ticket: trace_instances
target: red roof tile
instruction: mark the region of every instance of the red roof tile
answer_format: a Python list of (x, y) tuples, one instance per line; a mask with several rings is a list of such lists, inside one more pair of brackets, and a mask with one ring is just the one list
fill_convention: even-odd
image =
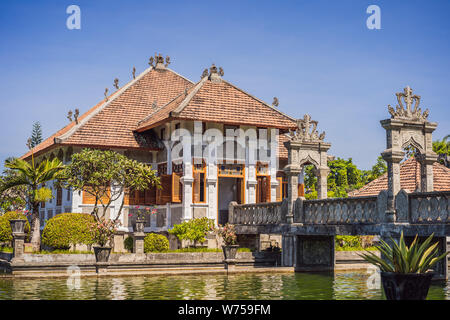
[[(400, 182), (401, 188), (413, 192), (419, 188), (421, 183), (420, 168), (420, 164), (415, 158), (410, 158), (400, 164)], [(433, 165), (433, 187), (434, 191), (445, 191), (450, 190), (450, 169), (436, 162)], [(387, 190), (388, 184), (387, 173), (383, 175), (367, 184), (358, 190), (353, 191), (349, 193), (349, 196), (363, 196), (378, 195), (380, 191)]]

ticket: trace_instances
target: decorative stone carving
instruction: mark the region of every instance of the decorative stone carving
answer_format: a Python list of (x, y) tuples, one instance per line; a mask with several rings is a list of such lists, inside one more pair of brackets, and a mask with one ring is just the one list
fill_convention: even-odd
[(298, 128), (294, 131), (290, 130), (288, 136), (291, 141), (312, 142), (323, 141), (325, 137), (325, 132), (322, 132), (319, 136), (317, 129), (318, 121), (312, 120), (309, 114), (305, 114), (303, 119), (298, 119), (297, 124)]
[[(426, 121), (429, 114), (429, 110), (427, 108), (422, 114), (421, 108), (419, 108), (420, 101), (421, 97), (417, 95), (412, 95), (412, 90), (408, 85), (402, 93), (396, 93), (398, 104), (395, 111), (389, 104), (388, 107), (389, 112), (392, 118), (401, 119), (410, 119), (415, 120)], [(403, 102), (406, 104), (406, 108), (404, 107)], [(414, 108), (412, 107), (414, 102)]]
[(437, 156), (432, 149), (432, 141), (431, 134), (436, 128), (438, 124), (427, 121), (429, 113), (428, 108), (423, 114), (419, 107), (420, 101), (420, 96), (412, 94), (412, 88), (406, 87), (403, 93), (396, 93), (398, 104), (395, 111), (389, 104), (388, 108), (391, 118), (381, 121), (381, 124), (386, 131), (387, 148), (381, 155), (387, 163), (388, 171), (388, 194), (386, 216), (387, 214), (387, 221), (393, 222), (396, 220), (395, 205), (395, 198), (400, 191), (401, 187), (400, 182), (400, 163), (403, 159), (405, 154), (403, 150), (407, 147), (412, 146), (418, 151), (417, 159), (421, 165), (421, 186), (420, 191), (425, 192), (433, 191), (433, 174), (432, 165), (437, 160)]

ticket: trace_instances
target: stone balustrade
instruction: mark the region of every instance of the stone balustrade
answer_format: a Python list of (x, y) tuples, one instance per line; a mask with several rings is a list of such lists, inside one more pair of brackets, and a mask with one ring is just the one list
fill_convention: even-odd
[[(285, 221), (285, 217), (282, 212), (287, 212), (287, 201), (283, 202), (271, 202), (265, 203), (245, 204), (239, 205), (235, 202), (230, 203), (229, 212), (229, 222), (232, 224), (255, 225), (276, 224), (281, 223)], [(286, 209), (282, 211), (282, 207)]]
[[(436, 192), (414, 193), (408, 194), (408, 200), (406, 204), (408, 207), (409, 215), (407, 216), (409, 223), (430, 223), (434, 224), (439, 223), (450, 223), (450, 191), (445, 192)], [(397, 197), (397, 202), (400, 200)]]
[[(387, 191), (381, 191), (379, 195), (375, 196), (310, 200), (299, 198), (295, 201), (293, 208), (293, 223), (320, 225), (371, 224), (385, 223), (389, 222), (387, 218)], [(422, 224), (427, 223), (431, 224), (450, 223), (449, 203), (450, 191), (442, 192), (409, 193), (402, 189), (396, 196), (395, 201), (396, 222), (415, 224)], [(282, 202), (263, 203), (239, 205), (235, 203), (230, 203), (230, 224), (257, 225), (289, 223), (289, 218), (287, 199)]]
[(338, 198), (318, 200), (311, 200), (297, 201), (295, 207), (294, 222), (297, 222), (307, 224), (353, 224), (376, 223), (380, 222), (381, 218), (377, 208), (377, 196), (372, 196), (370, 197)]

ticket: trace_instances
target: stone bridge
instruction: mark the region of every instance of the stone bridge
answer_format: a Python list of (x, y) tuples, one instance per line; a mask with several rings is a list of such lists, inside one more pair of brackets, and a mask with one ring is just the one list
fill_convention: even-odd
[[(232, 202), (229, 207), (229, 222), (235, 225), (238, 234), (257, 237), (261, 234), (282, 234), (282, 265), (293, 266), (296, 271), (308, 271), (333, 270), (335, 263), (334, 247), (336, 235), (377, 235), (387, 242), (391, 238), (398, 239), (403, 231), (407, 242), (411, 242), (415, 235), (425, 238), (434, 232), (435, 240), (439, 242), (439, 251), (444, 253), (447, 248), (446, 236), (450, 236), (450, 191), (442, 192), (433, 192), (433, 175), (432, 164), (437, 160), (437, 156), (432, 150), (432, 134), (438, 123), (427, 122), (428, 110), (422, 113), (419, 107), (420, 96), (412, 95), (412, 91), (408, 86), (403, 92), (396, 94), (399, 105), (396, 110), (389, 106), (391, 118), (380, 122), (386, 130), (387, 149), (381, 154), (388, 164), (388, 189), (382, 191), (376, 196), (327, 199), (327, 176), (329, 172), (327, 151), (332, 145), (323, 141), (325, 133), (319, 135), (316, 131), (317, 122), (313, 121), (306, 114), (303, 120), (298, 120), (298, 130), (289, 134), (289, 141), (285, 142), (288, 152), (288, 163), (284, 170), (288, 177), (288, 197), (281, 202), (238, 205)], [(405, 155), (404, 149), (410, 145), (416, 149), (416, 157), (421, 164), (421, 186), (415, 193), (400, 189), (400, 173), (399, 166)], [(319, 200), (307, 200), (297, 195), (298, 176), (306, 164), (314, 165), (318, 183), (317, 187)], [(445, 259), (434, 268), (437, 273), (436, 278), (447, 278), (449, 260)]]

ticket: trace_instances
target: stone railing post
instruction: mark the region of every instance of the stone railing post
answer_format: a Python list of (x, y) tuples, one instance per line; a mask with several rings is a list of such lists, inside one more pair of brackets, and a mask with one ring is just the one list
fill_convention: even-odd
[(229, 203), (228, 210), (228, 220), (230, 224), (234, 224), (236, 223), (234, 213), (234, 208), (238, 203), (236, 201), (232, 201)]
[(24, 247), (24, 242), (26, 234), (25, 235), (24, 229), (26, 221), (27, 220), (20, 219), (16, 219), (18, 220), (10, 220), (11, 230), (12, 228), (13, 244), (13, 255), (12, 262), (17, 261), (23, 261)]
[(145, 239), (144, 226), (145, 220), (140, 219), (136, 221), (135, 229), (133, 235), (133, 253), (138, 254), (144, 254), (144, 237)]
[(303, 223), (304, 221), (304, 213), (303, 215), (304, 210), (303, 205), (303, 201), (306, 199), (303, 197), (298, 197), (295, 203), (294, 220), (294, 222), (299, 223)]
[(409, 201), (408, 194), (404, 189), (400, 190), (400, 191), (395, 198), (395, 202), (396, 220), (398, 222), (409, 222)]

